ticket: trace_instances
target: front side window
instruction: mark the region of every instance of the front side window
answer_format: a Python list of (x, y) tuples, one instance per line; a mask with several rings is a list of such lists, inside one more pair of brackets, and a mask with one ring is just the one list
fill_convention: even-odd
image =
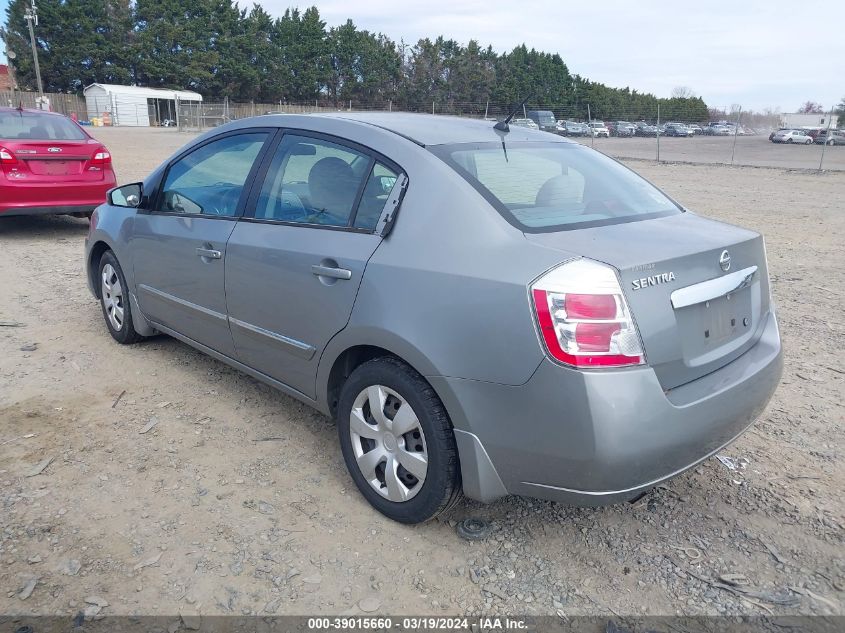
[(548, 232), (638, 220), (680, 213), (679, 207), (647, 181), (610, 158), (576, 144), (562, 143), (513, 143), (504, 148), (498, 143), (480, 143), (436, 146), (430, 149), (472, 184), (509, 222), (528, 232)]
[(239, 202), (251, 170), (267, 137), (267, 132), (239, 134), (225, 137), (207, 144), (175, 162), (169, 169), (157, 210), (165, 212), (222, 216), (232, 217), (236, 215)]
[(369, 156), (349, 147), (321, 139), (287, 133), (283, 138), (269, 167), (254, 213), (255, 218), (297, 223), (344, 227), (351, 225), (361, 189), (370, 177), (373, 162)]

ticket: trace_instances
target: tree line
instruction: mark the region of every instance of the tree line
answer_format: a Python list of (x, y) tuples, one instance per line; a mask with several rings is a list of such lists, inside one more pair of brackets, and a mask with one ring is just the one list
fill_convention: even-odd
[[(45, 92), (81, 92), (85, 86), (97, 82), (195, 90), (209, 100), (229, 99), (234, 101), (268, 103), (328, 102), (338, 107), (349, 102), (407, 110), (429, 110), (434, 103), (438, 111), (481, 114), (489, 103), (497, 107), (493, 114), (528, 97), (529, 106), (553, 105), (558, 116), (586, 118), (588, 104), (593, 118), (655, 120), (659, 103), (661, 120), (706, 121), (708, 108), (701, 98), (686, 93), (666, 99), (627, 88), (612, 88), (571, 73), (561, 57), (521, 45), (502, 55), (472, 39), (466, 45), (444, 37), (424, 38), (411, 45), (357, 27), (351, 20), (328, 29), (317, 8), (289, 9), (280, 17), (273, 17), (258, 4), (242, 9), (233, 0), (38, 0), (39, 20), (36, 37)], [(2, 34), (10, 50), (17, 54), (14, 63), (20, 87), (34, 88), (36, 82), (24, 12), (30, 0), (12, 0), (7, 8), (6, 24)]]

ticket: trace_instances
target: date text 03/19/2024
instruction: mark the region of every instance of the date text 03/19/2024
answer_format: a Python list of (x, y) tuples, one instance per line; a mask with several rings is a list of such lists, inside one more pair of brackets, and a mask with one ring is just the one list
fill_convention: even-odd
[(517, 631), (527, 629), (528, 623), (523, 619), (508, 617), (485, 617), (477, 618), (455, 617), (407, 617), (397, 618), (372, 616), (374, 617), (323, 617), (309, 618), (307, 622), (307, 629), (314, 631), (343, 630), (374, 631), (383, 631), (392, 629), (414, 631), (422, 630), (437, 631), (470, 631), (475, 626), (483, 630), (512, 630)]

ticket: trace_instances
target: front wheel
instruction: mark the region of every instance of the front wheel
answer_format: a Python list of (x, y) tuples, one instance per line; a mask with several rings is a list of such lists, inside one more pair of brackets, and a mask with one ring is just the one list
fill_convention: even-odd
[(135, 331), (132, 318), (128, 287), (121, 268), (112, 251), (106, 251), (101, 258), (98, 269), (98, 277), (100, 285), (100, 299), (103, 316), (110, 334), (119, 344), (132, 344), (141, 340), (142, 336)]
[(361, 493), (379, 512), (396, 521), (411, 524), (427, 521), (451, 508), (461, 498), (461, 483), (457, 449), (451, 423), (442, 403), (430, 385), (412, 368), (395, 358), (385, 357), (369, 361), (356, 368), (343, 385), (338, 405), (338, 433), (344, 460), (352, 478)]

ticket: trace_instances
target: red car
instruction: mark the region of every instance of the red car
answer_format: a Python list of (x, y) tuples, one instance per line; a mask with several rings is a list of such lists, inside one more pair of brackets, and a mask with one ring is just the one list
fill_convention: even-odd
[(105, 201), (106, 192), (116, 184), (110, 153), (100, 142), (93, 138), (79, 125), (63, 115), (38, 110), (18, 109), (0, 107), (0, 215), (69, 214), (88, 217), (94, 208)]

